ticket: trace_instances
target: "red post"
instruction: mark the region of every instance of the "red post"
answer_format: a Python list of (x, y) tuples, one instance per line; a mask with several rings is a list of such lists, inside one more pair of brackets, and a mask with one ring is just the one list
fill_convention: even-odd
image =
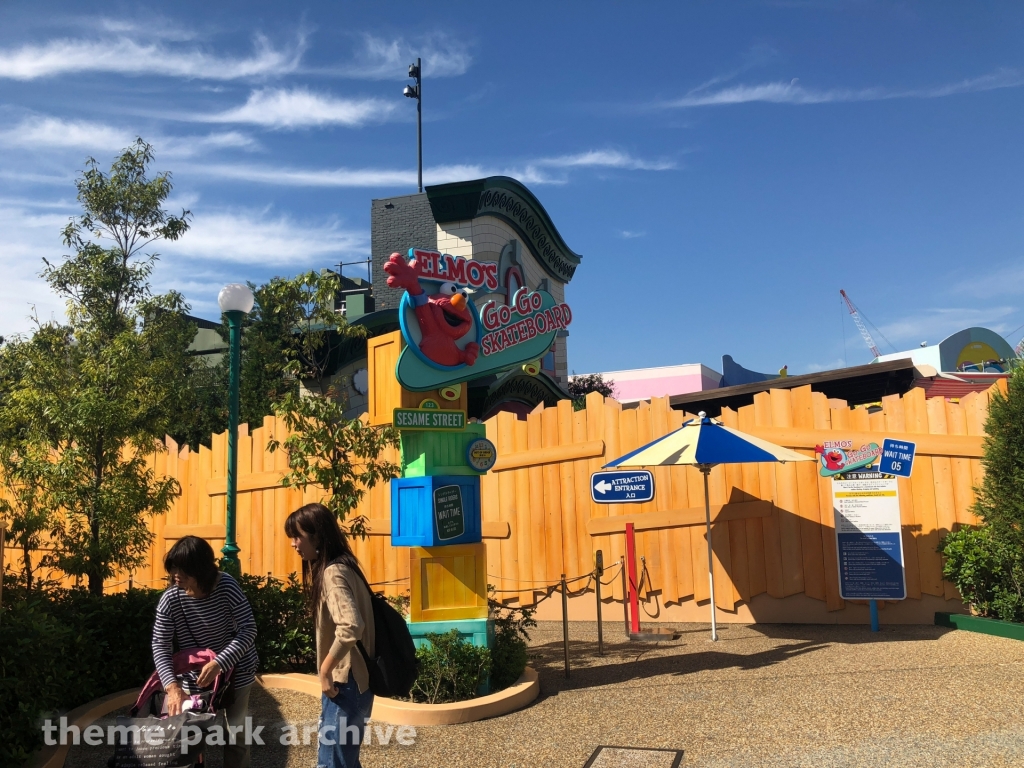
[(627, 564), (629, 579), (629, 599), (631, 618), (631, 633), (640, 633), (637, 582), (634, 524), (627, 522), (626, 527)]

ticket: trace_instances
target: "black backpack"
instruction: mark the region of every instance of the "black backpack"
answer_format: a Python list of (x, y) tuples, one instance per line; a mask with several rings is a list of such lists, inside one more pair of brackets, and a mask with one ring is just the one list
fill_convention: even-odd
[(418, 663), (415, 646), (406, 621), (398, 611), (382, 596), (373, 592), (360, 569), (356, 566), (355, 571), (366, 586), (370, 594), (374, 621), (376, 659), (370, 656), (360, 640), (356, 644), (365, 661), (369, 674), (369, 687), (374, 695), (391, 698), (407, 698), (418, 675)]

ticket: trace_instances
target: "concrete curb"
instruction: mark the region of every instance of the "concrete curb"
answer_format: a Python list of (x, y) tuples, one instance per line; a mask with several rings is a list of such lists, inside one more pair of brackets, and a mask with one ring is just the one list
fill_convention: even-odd
[[(536, 699), (540, 691), (538, 676), (534, 669), (527, 667), (517, 682), (508, 688), (492, 694), (462, 702), (439, 704), (423, 704), (379, 697), (375, 698), (371, 716), (373, 720), (395, 725), (431, 726), (473, 722), (510, 713), (526, 706)], [(317, 678), (312, 675), (292, 673), (288, 674), (269, 674), (259, 677), (258, 681), (268, 688), (283, 688), (300, 692), (319, 698), (322, 692)]]
[(988, 618), (962, 614), (954, 614), (942, 612), (935, 612), (935, 625), (1011, 639), (1024, 641), (1024, 624)]
[[(375, 720), (389, 724), (422, 726), (467, 723), (507, 714), (524, 707), (533, 702), (539, 694), (540, 688), (537, 672), (528, 666), (515, 684), (499, 692), (467, 701), (447, 704), (422, 704), (378, 697), (375, 701), (371, 716)], [(142, 688), (135, 688), (107, 695), (72, 710), (65, 715), (68, 725), (75, 725), (82, 730), (104, 716), (124, 707), (134, 704)], [(322, 695), (318, 679), (313, 675), (290, 673), (257, 675), (257, 682), (265, 688), (279, 688), (304, 693), (317, 698)], [(71, 744), (42, 748), (29, 762), (27, 768), (63, 768)]]

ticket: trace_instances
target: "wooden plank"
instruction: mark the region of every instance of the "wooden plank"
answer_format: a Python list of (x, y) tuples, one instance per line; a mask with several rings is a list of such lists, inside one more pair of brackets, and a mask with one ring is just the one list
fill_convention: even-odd
[[(941, 574), (941, 560), (937, 551), (938, 543), (938, 527), (935, 503), (935, 493), (932, 462), (923, 456), (920, 460), (916, 459), (910, 480), (914, 503), (915, 518), (920, 528), (917, 539), (921, 589), (922, 593), (940, 596), (945, 594)], [(906, 426), (910, 433), (927, 433), (928, 423), (924, 391), (914, 387), (903, 396)]]
[[(950, 458), (950, 464), (954, 498), (955, 518), (957, 523), (967, 525), (974, 524), (975, 520), (974, 515), (971, 509), (974, 502), (973, 483), (971, 468), (971, 459), (959, 458)], [(945, 401), (947, 428), (951, 434), (967, 435), (967, 411), (961, 404)]]
[[(783, 563), (780, 511), (775, 504), (776, 499), (775, 476), (774, 467), (769, 464), (758, 464), (760, 495), (762, 499), (770, 499), (773, 503), (773, 510), (770, 516), (762, 520), (765, 560), (766, 592), (773, 597), (782, 598), (786, 594)], [(762, 392), (754, 396), (754, 428), (770, 427), (772, 422), (770, 393)]]
[[(797, 484), (804, 580), (804, 594), (822, 601), (826, 601), (826, 590), (822, 533), (821, 511), (819, 506), (818, 461), (797, 463), (795, 469)], [(789, 390), (792, 407), (793, 426), (800, 429), (815, 428), (813, 393), (808, 385)], [(813, 458), (811, 451), (800, 451)], [(831, 504), (826, 509), (831, 517)]]
[[(242, 492), (264, 490), (282, 487), (282, 480), (287, 473), (287, 467), (284, 471), (273, 469), (266, 471), (254, 471), (244, 475), (240, 473), (237, 485), (237, 491)], [(226, 477), (221, 476), (209, 479), (205, 484), (206, 494), (210, 496), (221, 496), (226, 495)]]
[[(763, 527), (762, 520), (757, 518), (748, 518), (744, 523), (746, 530), (748, 565), (748, 577), (750, 598), (767, 591), (765, 572), (765, 557)], [(758, 466), (753, 464), (740, 464), (742, 498), (750, 500), (758, 499), (760, 495)], [(754, 409), (751, 405), (740, 408), (737, 413), (737, 423), (741, 431), (747, 431), (748, 426), (753, 425)]]
[(500, 472), (527, 467), (532, 467), (569, 461), (603, 456), (605, 447), (603, 440), (596, 440), (565, 446), (556, 445), (525, 451), (518, 451), (504, 456), (500, 455), (491, 471)]
[[(591, 518), (590, 479), (587, 460), (574, 460), (571, 465), (575, 492), (576, 528), (574, 535), (576, 540), (577, 556), (576, 573), (582, 573), (593, 568), (595, 561), (591, 538), (587, 534), (586, 525)], [(572, 440), (577, 443), (587, 441), (587, 410), (583, 409), (572, 414)]]
[[(851, 439), (856, 444), (864, 444), (872, 442), (881, 442), (881, 437), (917, 442), (917, 455), (975, 458), (980, 458), (983, 454), (983, 441), (980, 437), (904, 432), (891, 434), (887, 432), (880, 433), (869, 428), (868, 413), (864, 411), (865, 422), (863, 429), (854, 429), (844, 432), (844, 439)], [(811, 449), (827, 440), (836, 439), (836, 435), (832, 431), (811, 429), (784, 428), (775, 423), (772, 427), (757, 426), (749, 432), (755, 436), (785, 447)], [(772, 394), (783, 390), (771, 390)]]
[[(603, 401), (602, 412), (603, 435), (607, 458), (612, 459), (622, 455), (620, 437), (620, 421), (621, 405), (610, 397)], [(610, 548), (613, 562), (621, 560), (624, 564), (625, 546), (625, 541), (617, 537), (613, 537), (610, 541)], [(623, 504), (599, 505), (606, 510), (608, 517), (624, 514)], [(622, 590), (622, 582), (619, 578), (612, 585), (612, 593), (617, 600), (627, 599)]]
[(205, 539), (225, 540), (226, 530), (224, 525), (214, 524), (199, 524), (195, 525), (189, 524), (172, 524), (170, 525), (165, 525), (161, 535), (164, 540), (172, 541), (180, 539), (186, 536), (195, 536)]
[[(210, 465), (208, 477), (213, 478), (222, 478), (226, 481), (227, 455), (227, 430), (221, 433), (213, 434), (211, 438)], [(226, 494), (222, 498), (210, 498), (206, 500), (210, 510), (209, 523), (226, 523)]]
[[(555, 583), (561, 573), (566, 572), (563, 562), (561, 490), (558, 464), (547, 464), (542, 467), (544, 496), (545, 525), (547, 540), (547, 575), (548, 583)], [(541, 413), (542, 440), (544, 448), (558, 448), (558, 414), (556, 408), (545, 408)]]
[[(987, 399), (982, 393), (970, 393), (969, 395), (961, 399), (960, 405), (965, 410), (968, 435), (982, 436), (986, 435), (985, 426), (988, 411)], [(972, 489), (981, 487), (984, 479), (984, 470), (980, 459), (970, 459)], [(971, 524), (977, 524), (981, 521), (974, 517), (974, 511), (972, 506), (971, 513)]]
[[(841, 611), (845, 606), (839, 591), (838, 557), (835, 533), (830, 479), (821, 477), (818, 467), (819, 463), (815, 461), (812, 476), (817, 488), (820, 523), (819, 529), (820, 533), (825, 585), (825, 599), (827, 611)], [(813, 426), (817, 429), (831, 429), (831, 421), (828, 400), (823, 393), (812, 393), (812, 408)]]
[[(677, 569), (678, 556), (673, 547), (672, 532), (668, 529), (660, 529), (657, 535), (660, 560), (661, 580), (660, 582), (664, 603), (675, 603), (679, 602), (679, 593)], [(672, 509), (671, 488), (671, 468), (666, 466), (654, 467), (655, 489), (656, 493), (652, 511), (663, 512)], [(668, 397), (657, 397), (651, 399), (651, 440), (655, 439), (670, 432)]]
[[(951, 462), (951, 458), (935, 456), (930, 458), (924, 457), (924, 461), (931, 461), (932, 465), (938, 540), (940, 541), (953, 530), (957, 522)], [(932, 434), (945, 434), (948, 430), (946, 415), (946, 403), (944, 398), (931, 398), (926, 400), (929, 430)], [(943, 579), (942, 585), (946, 599), (956, 599), (960, 596), (952, 583)], [(944, 564), (945, 560), (940, 554), (940, 562)]]
[[(498, 573), (500, 578), (496, 588), (502, 590), (514, 588), (519, 579), (519, 558), (518, 543), (520, 537), (528, 540), (528, 532), (519, 530), (517, 519), (515, 477), (514, 473), (505, 473), (497, 475), (499, 520), (509, 526), (509, 537), (500, 543), (501, 567)], [(486, 423), (489, 437), (497, 448), (499, 457), (504, 452), (514, 452), (514, 429), (515, 415), (508, 412), (500, 412)], [(509, 599), (505, 594), (499, 592), (499, 599)]]
[[(916, 523), (913, 500), (913, 491), (909, 479), (898, 478), (898, 485), (901, 519), (901, 527), (904, 552), (904, 571), (908, 597), (917, 599), (921, 597), (917, 535), (919, 527)], [(896, 431), (905, 431), (905, 410), (902, 398), (896, 394), (882, 399), (887, 426)]]
[[(779, 511), (781, 544), (783, 557), (782, 561), (785, 596), (804, 592), (804, 567), (800, 524), (796, 466), (792, 464), (774, 465), (776, 484), (776, 493), (775, 504)], [(788, 390), (770, 390), (772, 426), (777, 427), (792, 427), (791, 402)]]
[[(499, 481), (500, 476), (489, 472), (480, 477), (481, 509), (481, 522), (500, 522)], [(488, 573), (492, 573), (500, 576), (504, 570), (501, 545), (498, 541), (488, 541), (486, 548), (486, 566)], [(492, 419), (484, 423), (486, 437), (497, 447), (497, 436), (496, 421)]]
[[(562, 461), (557, 467), (561, 506), (561, 521), (562, 559), (563, 567), (571, 577), (587, 571), (579, 571), (579, 562), (577, 532), (576, 488), (574, 474), (574, 464), (570, 461)], [(555, 408), (558, 444), (563, 447), (573, 445), (573, 409), (571, 400), (561, 400)]]
[[(586, 408), (582, 411), (585, 415), (586, 440), (604, 440), (605, 397), (596, 392), (591, 392), (585, 399)], [(596, 518), (609, 516), (606, 506), (595, 503), (590, 496), (590, 475), (599, 470), (604, 462), (604, 457), (593, 457), (582, 461), (585, 468), (586, 494), (581, 500), (586, 504), (589, 512), (584, 523)], [(611, 567), (617, 561), (611, 546), (611, 538), (593, 540), (589, 542), (593, 552), (600, 549), (607, 567)], [(612, 599), (621, 599), (621, 588), (616, 589), (615, 582), (621, 583), (620, 579), (615, 579), (605, 594)], [(586, 541), (591, 540), (584, 527), (582, 539)]]
[[(242, 573), (254, 573), (253, 569), (251, 541), (252, 535), (252, 519), (251, 515), (252, 499), (253, 493), (237, 493), (236, 524), (236, 540), (240, 549), (239, 556)], [(239, 434), (238, 447), (237, 467), (239, 476), (251, 474), (252, 458), (252, 439), (248, 436)]]
[[(706, 525), (706, 511), (704, 506), (686, 508), (647, 513), (627, 514), (606, 518), (595, 518), (587, 523), (587, 532), (592, 536), (624, 534), (626, 523), (633, 523), (636, 531), (650, 531), (677, 527)], [(710, 508), (712, 524), (744, 519), (768, 517), (772, 511), (772, 503), (759, 500), (748, 502), (711, 504)]]
[[(542, 466), (536, 465), (528, 467), (529, 485), (529, 499), (531, 519), (531, 541), (533, 548), (532, 588), (535, 592), (541, 589), (541, 585), (548, 584), (548, 537), (546, 527), (544, 480)], [(542, 410), (535, 410), (527, 416), (527, 444), (530, 451), (538, 451), (543, 448)]]
[[(660, 547), (659, 532), (638, 532), (638, 550), (646, 557), (642, 563), (647, 567), (648, 582), (644, 589), (648, 596), (652, 592), (664, 593), (664, 586)], [(636, 444), (634, 448), (626, 448), (632, 450), (653, 441), (651, 417), (651, 406), (649, 401), (641, 401), (634, 411), (636, 415)], [(652, 499), (651, 501), (630, 505), (635, 512), (643, 513), (656, 511), (656, 502)]]
[[(264, 562), (264, 544), (265, 536), (263, 519), (263, 492), (249, 492), (250, 498), (250, 509), (251, 523), (250, 540), (252, 573), (260, 576), (265, 575)], [(258, 427), (252, 431), (251, 471), (249, 475), (262, 471), (266, 440), (266, 432), (264, 428)]]
[[(533, 560), (535, 533), (532, 520), (530, 483), (529, 473), (535, 470), (521, 469), (514, 472), (516, 487), (516, 505), (517, 527), (519, 534), (517, 549), (519, 561), (519, 601), (521, 606), (534, 605), (532, 585), (533, 577)], [(528, 422), (516, 419), (513, 425), (514, 446), (516, 450), (525, 450), (528, 445)]]

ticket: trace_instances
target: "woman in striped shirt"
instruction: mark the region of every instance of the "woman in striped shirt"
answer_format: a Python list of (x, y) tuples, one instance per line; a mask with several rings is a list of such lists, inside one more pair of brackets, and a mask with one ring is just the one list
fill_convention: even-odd
[[(218, 571), (212, 548), (204, 539), (187, 535), (178, 541), (165, 556), (164, 567), (173, 580), (159, 602), (153, 629), (152, 647), (155, 666), (165, 691), (168, 715), (179, 714), (188, 695), (212, 685), (217, 675), (233, 668), (234, 697), (224, 709), (227, 724), (224, 768), (248, 768), (250, 755), (240, 730), (233, 730), (239, 737), (231, 739), (232, 727), (243, 726), (247, 715), (249, 692), (254, 681), (258, 660), (254, 644), (257, 628), (249, 602), (232, 576)], [(179, 680), (174, 674), (172, 660), (174, 651), (186, 648), (209, 648), (218, 655), (192, 679)]]

